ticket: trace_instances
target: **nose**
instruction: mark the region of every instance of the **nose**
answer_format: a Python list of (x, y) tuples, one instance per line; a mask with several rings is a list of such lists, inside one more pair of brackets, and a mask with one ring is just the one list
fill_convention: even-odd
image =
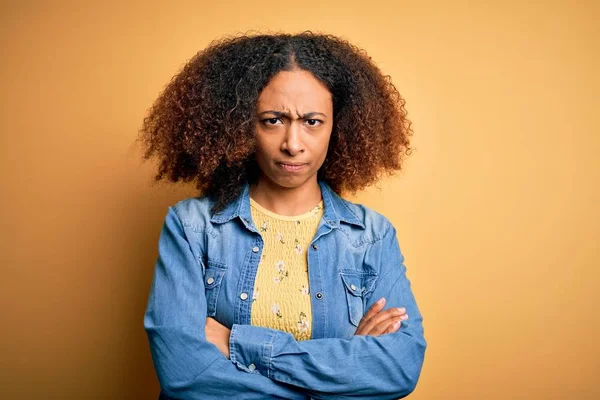
[(281, 146), (281, 151), (288, 153), (290, 156), (294, 156), (300, 153), (304, 152), (304, 145), (302, 142), (301, 133), (302, 135), (302, 129), (298, 121), (293, 121), (295, 122), (291, 123), (286, 131), (284, 139)]

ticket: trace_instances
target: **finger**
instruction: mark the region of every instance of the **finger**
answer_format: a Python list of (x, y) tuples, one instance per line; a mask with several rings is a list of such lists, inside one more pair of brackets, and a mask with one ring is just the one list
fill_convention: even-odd
[(367, 335), (372, 334), (373, 329), (378, 326), (385, 323), (389, 323), (390, 318), (395, 317), (386, 311), (381, 312), (368, 320), (363, 321), (360, 326), (360, 332), (357, 331), (357, 334)]
[(361, 323), (366, 322), (378, 314), (384, 307), (386, 302), (386, 298), (381, 298), (376, 302), (374, 303), (368, 311), (364, 315), (361, 320)]
[(372, 329), (369, 335), (374, 336), (378, 336), (395, 332), (401, 327), (402, 322), (408, 319), (408, 316), (405, 314), (398, 317), (389, 319), (381, 323), (377, 326)]
[(392, 333), (398, 330), (401, 326), (401, 321), (396, 321), (387, 328), (383, 333), (383, 334), (387, 334)]
[[(369, 336), (373, 336), (375, 337), (394, 332), (396, 330), (397, 330), (396, 326), (400, 321), (397, 319), (393, 320), (388, 320), (372, 329), (368, 335)], [(399, 329), (399, 324), (398, 327)]]
[(363, 316), (360, 321), (355, 334), (363, 334), (362, 331), (364, 330), (365, 326), (368, 321), (379, 313), (383, 308), (385, 306), (386, 300), (385, 298), (381, 298), (376, 302), (375, 302), (367, 312)]
[(402, 320), (398, 320), (396, 321), (388, 326), (388, 328), (381, 334), (389, 334), (397, 331), (400, 329), (402, 322)]
[(400, 328), (402, 322), (408, 318), (406, 314), (387, 320), (381, 323), (377, 326), (372, 329), (371, 335), (376, 336), (382, 335), (394, 332)]
[(387, 326), (391, 322), (392, 322), (406, 313), (406, 310), (403, 308), (393, 308), (380, 312), (379, 314), (372, 318), (365, 324), (365, 328), (363, 330), (366, 334), (370, 334), (373, 330), (377, 328), (376, 333), (382, 332), (380, 328), (378, 328), (380, 325)]
[[(367, 322), (362, 330), (363, 334), (369, 335), (375, 328), (382, 324), (386, 327), (392, 322), (396, 319), (406, 314), (405, 308), (391, 308), (380, 313), (371, 319)], [(377, 332), (382, 332), (381, 328), (377, 328)]]

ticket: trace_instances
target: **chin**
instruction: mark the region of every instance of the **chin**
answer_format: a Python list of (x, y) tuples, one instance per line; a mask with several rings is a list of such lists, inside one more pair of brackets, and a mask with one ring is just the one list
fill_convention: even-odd
[(313, 180), (313, 176), (305, 177), (307, 176), (294, 176), (288, 177), (276, 176), (272, 176), (268, 179), (278, 186), (287, 189), (292, 189), (300, 187)]

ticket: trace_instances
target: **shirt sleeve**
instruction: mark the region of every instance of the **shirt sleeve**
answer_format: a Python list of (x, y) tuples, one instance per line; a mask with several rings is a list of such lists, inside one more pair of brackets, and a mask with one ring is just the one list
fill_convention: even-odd
[(180, 399), (222, 399), (228, 396), (232, 398), (257, 399), (279, 398), (292, 399), (308, 399), (300, 390), (256, 373), (247, 373), (238, 369), (211, 343), (206, 341), (205, 324), (207, 311), (203, 275), (202, 263), (193, 255), (182, 224), (174, 209), (169, 208), (159, 241), (159, 255), (156, 264), (153, 282), (144, 319), (144, 326), (148, 336), (153, 361), (163, 393), (170, 397)]
[(350, 339), (330, 338), (296, 341), (291, 334), (271, 329), (246, 325), (233, 325), (230, 339), (230, 359), (240, 370), (259, 373), (274, 380), (308, 390), (314, 398), (343, 398), (396, 399), (410, 394), (416, 386), (422, 368), (426, 346), (422, 324), (422, 316), (415, 301), (394, 229), (391, 225), (382, 239), (374, 244), (366, 256), (365, 262), (380, 262), (382, 274), (375, 289), (369, 298), (366, 310), (381, 297), (385, 297), (387, 307), (405, 307), (409, 317), (397, 332), (376, 337), (370, 336), (355, 336)]

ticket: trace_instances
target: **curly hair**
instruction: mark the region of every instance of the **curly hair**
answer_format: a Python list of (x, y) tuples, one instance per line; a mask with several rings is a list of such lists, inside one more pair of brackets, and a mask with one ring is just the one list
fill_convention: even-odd
[(140, 138), (145, 150), (144, 159), (158, 158), (157, 180), (195, 182), (200, 194), (215, 198), (214, 210), (218, 211), (239, 195), (244, 183), (254, 183), (260, 174), (255, 159), (255, 132), (257, 100), (262, 90), (278, 72), (299, 69), (309, 71), (328, 88), (332, 95), (334, 115), (332, 133), (326, 158), (318, 173), (318, 179), (325, 180), (336, 193), (355, 192), (378, 181), (383, 174), (391, 174), (400, 170), (404, 159), (410, 152), (409, 138), (412, 134), (410, 122), (406, 118), (405, 103), (388, 76), (384, 75), (365, 52), (341, 38), (331, 35), (304, 32), (299, 34), (263, 34), (228, 37), (213, 42), (189, 60), (179, 73), (175, 75), (151, 107), (140, 131)]

